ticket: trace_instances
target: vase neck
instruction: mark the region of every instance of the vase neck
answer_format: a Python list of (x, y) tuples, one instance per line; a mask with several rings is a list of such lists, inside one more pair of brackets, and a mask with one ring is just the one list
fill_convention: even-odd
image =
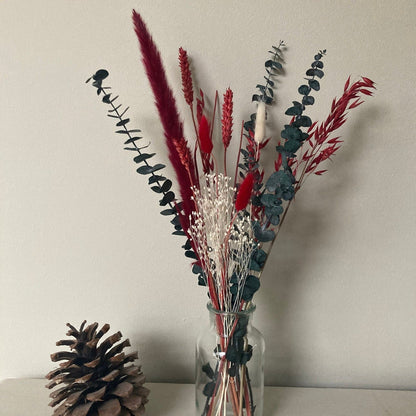
[(208, 303), (207, 308), (209, 312), (211, 328), (215, 328), (216, 334), (223, 338), (227, 338), (236, 334), (241, 334), (243, 337), (251, 328), (251, 324), (253, 313), (255, 309), (255, 305), (251, 305), (248, 309), (234, 312), (215, 310), (212, 305)]

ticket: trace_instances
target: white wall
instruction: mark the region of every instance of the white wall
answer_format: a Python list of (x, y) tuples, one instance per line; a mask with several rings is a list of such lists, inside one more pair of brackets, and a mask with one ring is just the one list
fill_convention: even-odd
[(191, 56), (197, 80), (208, 96), (229, 86), (235, 91), (235, 124), (254, 111), (250, 99), (263, 75), (263, 66), (269, 47), (283, 38), (287, 44), (285, 75), (279, 79), (279, 102), (272, 115), (275, 139), (286, 121), (283, 112), (297, 96), (297, 88), (317, 49), (328, 49), (322, 88), (311, 114), (314, 119), (326, 118), (332, 97), (340, 94), (347, 76), (365, 75), (377, 82), (377, 94), (355, 112), (342, 131), (345, 143), (324, 177), (312, 177), (298, 197), (275, 246), (258, 295), (255, 322), (265, 335), (267, 346), (266, 383), (286, 385), (416, 388), (416, 263), (415, 178), (416, 172), (415, 75), (416, 3), (411, 0), (322, 0), (295, 2), (268, 1), (136, 1), (2, 0), (0, 4), (0, 282), (0, 378), (45, 375), (53, 366), (48, 355), (57, 350), (54, 342), (65, 336), (67, 321), (77, 325), (84, 319), (110, 324), (114, 331), (121, 330), (139, 350), (145, 372), (151, 381), (193, 381), (193, 343), (200, 323), (206, 319), (204, 288), (198, 287), (180, 247), (182, 239), (171, 235), (169, 220), (158, 214), (157, 196), (148, 189), (146, 178), (137, 175), (130, 154), (122, 150), (123, 146), (92, 87), (83, 81), (102, 66), (110, 71), (110, 83), (125, 105), (131, 105), (130, 116), (158, 154), (158, 162), (167, 162), (161, 131), (147, 81), (144, 75), (131, 22), (131, 8), (141, 11), (161, 50), (168, 75), (184, 113), (177, 59), (178, 46), (183, 46)]

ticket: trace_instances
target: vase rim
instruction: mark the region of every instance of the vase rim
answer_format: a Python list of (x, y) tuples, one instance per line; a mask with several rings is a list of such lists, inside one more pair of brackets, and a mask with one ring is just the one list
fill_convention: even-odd
[(209, 312), (212, 312), (216, 314), (225, 315), (248, 315), (252, 314), (255, 310), (256, 309), (256, 305), (252, 303), (250, 303), (248, 309), (244, 310), (236, 311), (228, 311), (218, 310), (213, 306), (211, 302), (207, 302), (207, 308)]

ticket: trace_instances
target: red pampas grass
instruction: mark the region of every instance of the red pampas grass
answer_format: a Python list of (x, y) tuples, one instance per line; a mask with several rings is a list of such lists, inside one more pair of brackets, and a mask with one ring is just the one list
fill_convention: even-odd
[(248, 173), (244, 180), (241, 184), (236, 198), (235, 205), (236, 210), (239, 211), (245, 209), (249, 202), (251, 198), (252, 193), (254, 184), (254, 176), (251, 172), (249, 173)]
[(164, 131), (166, 142), (169, 152), (169, 158), (176, 173), (182, 198), (184, 211), (182, 220), (185, 226), (185, 231), (189, 224), (189, 216), (194, 209), (194, 204), (191, 198), (192, 197), (191, 182), (190, 176), (195, 184), (197, 183), (194, 166), (192, 160), (190, 162), (190, 175), (182, 163), (177, 148), (172, 140), (185, 140), (177, 138), (184, 138), (183, 128), (172, 91), (168, 84), (160, 54), (140, 14), (133, 10), (132, 17), (136, 34), (138, 38), (142, 55), (142, 60), (155, 98), (155, 102)]

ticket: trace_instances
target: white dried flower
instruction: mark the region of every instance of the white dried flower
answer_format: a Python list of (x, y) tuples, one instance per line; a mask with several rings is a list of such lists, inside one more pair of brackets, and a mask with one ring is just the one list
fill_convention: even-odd
[(255, 129), (254, 134), (254, 140), (259, 144), (262, 142), (265, 136), (265, 131), (266, 111), (266, 107), (265, 102), (261, 101), (258, 104), (256, 115)]
[(254, 244), (250, 217), (242, 212), (236, 213), (234, 201), (235, 195), (235, 188), (231, 186), (231, 178), (227, 177), (222, 174), (207, 174), (201, 182), (201, 189), (193, 188), (196, 210), (191, 214), (189, 233), (206, 276), (212, 277), (218, 292), (222, 297), (221, 302), (224, 308), (230, 310), (237, 305), (231, 305), (230, 280), (234, 273), (238, 276), (238, 283), (239, 289), (237, 297), (241, 296), (240, 290), (243, 287), (249, 271), (250, 259)]

